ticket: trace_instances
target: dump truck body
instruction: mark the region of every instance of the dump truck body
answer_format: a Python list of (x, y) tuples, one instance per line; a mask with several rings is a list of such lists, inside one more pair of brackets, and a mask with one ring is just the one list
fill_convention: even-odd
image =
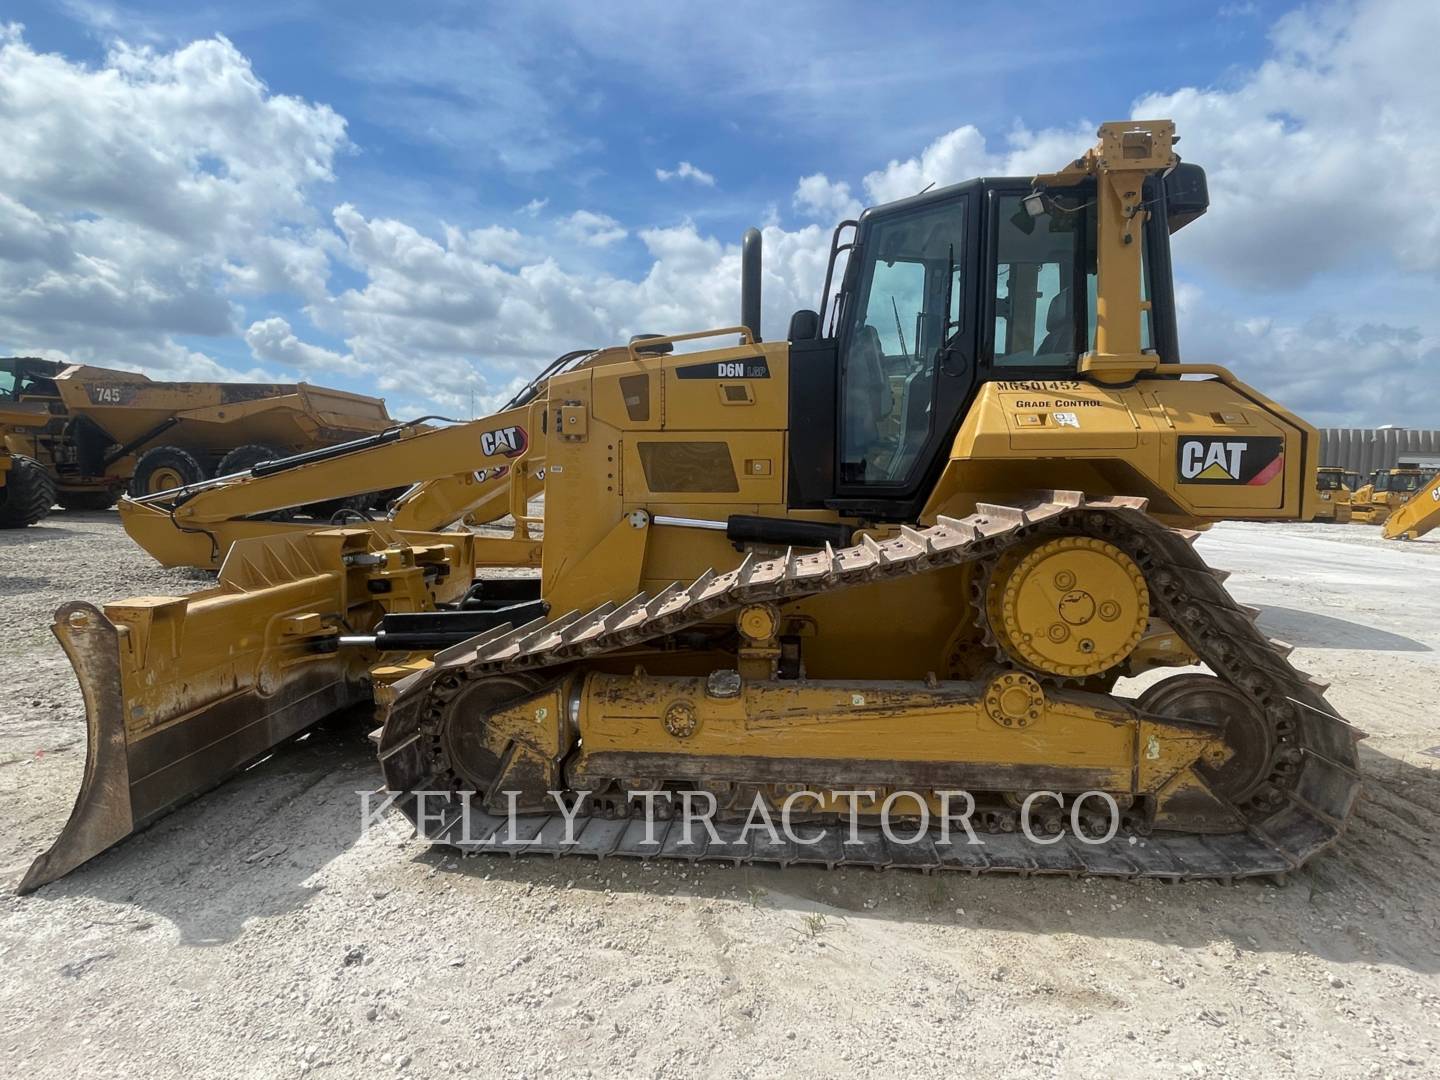
[[(1054, 175), (972, 181), (863, 214), (831, 312), (797, 312), (788, 342), (757, 342), (748, 305), (741, 326), (565, 355), (501, 414), (434, 432), (403, 433), (124, 503), (124, 524), (148, 549), (185, 557), (180, 534), (203, 534), (201, 556), (221, 560), (217, 586), (196, 595), (62, 606), (54, 625), (84, 687), (90, 736), (84, 785), (67, 829), (25, 876), (23, 890), (51, 881), (336, 708), (374, 706), (375, 739), (389, 800), (434, 842), (471, 850), (1222, 879), (1291, 870), (1337, 839), (1360, 791), (1353, 731), (1202, 564), (1186, 527), (1223, 519), (1300, 520), (1314, 517), (1316, 430), (1219, 366), (1176, 363), (1168, 235), (1203, 212), (1203, 177), (1176, 162), (1167, 121), (1104, 125), (1098, 147)], [(408, 478), (414, 485), (386, 521), (335, 528), (269, 528), (255, 516), (300, 500)], [(1214, 673), (1171, 675), (1137, 697), (1121, 689), (1123, 676), (1200, 662)], [(740, 342), (678, 355), (676, 343), (732, 335)], [(495, 526), (481, 532), (440, 527), (462, 514)], [(984, 840), (949, 833), (959, 807)], [(907, 843), (888, 829), (892, 812), (907, 823)], [(529, 499), (544, 492), (543, 537)]]
[(0, 358), (0, 398), (47, 407), (51, 419), (44, 427), (6, 437), (12, 449), (39, 460), (50, 471), (62, 502), (81, 508), (109, 505), (128, 484), (138, 491), (161, 490), (215, 476), (238, 449), (248, 449), (244, 465), (332, 444), (388, 428), (393, 424), (381, 399), (304, 384), (155, 382), (142, 374), (28, 358)]

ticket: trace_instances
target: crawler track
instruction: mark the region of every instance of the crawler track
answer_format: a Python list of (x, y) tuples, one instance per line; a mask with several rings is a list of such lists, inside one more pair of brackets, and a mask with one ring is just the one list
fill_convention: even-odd
[(855, 843), (844, 843), (849, 829), (830, 826), (820, 844), (772, 843), (768, 836), (717, 821), (718, 844), (697, 826), (686, 846), (677, 821), (646, 821), (579, 816), (571, 844), (564, 843), (565, 823), (559, 814), (518, 816), (512, 836), (506, 820), (472, 809), (462, 795), (451, 795), (442, 808), (432, 794), (424, 836), (467, 852), (637, 857), (946, 870), (1192, 879), (1284, 874), (1336, 841), (1360, 791), (1355, 732), (1324, 700), (1323, 686), (1287, 663), (1288, 646), (1267, 640), (1191, 546), (1192, 536), (1167, 528), (1146, 513), (1144, 499), (1088, 499), (1076, 492), (1052, 492), (1015, 506), (981, 505), (966, 519), (941, 518), (935, 526), (843, 549), (765, 559), (750, 554), (738, 568), (617, 604), (486, 633), (436, 655), (434, 668), (398, 683), (378, 742), (387, 785), (412, 821), (417, 817), (413, 792), (444, 790), (437, 772), (416, 773), (412, 764), (426, 756), (400, 752), (415, 740), (428, 738), (457, 687), (468, 680), (562, 666), (659, 638), (757, 601), (782, 602), (841, 588), (993, 558), (1011, 545), (1050, 533), (1077, 533), (1104, 538), (1128, 552), (1145, 573), (1154, 614), (1171, 625), (1215, 674), (1261, 705), (1269, 726), (1272, 749), (1265, 779), (1236, 810), (1246, 823), (1244, 830), (1218, 836), (1160, 832), (1145, 837), (1121, 833), (1101, 846), (1068, 836), (1046, 846), (1012, 833), (985, 834), (981, 845), (968, 844), (963, 832), (942, 843), (936, 830), (912, 845), (891, 842), (877, 828), (861, 826)]

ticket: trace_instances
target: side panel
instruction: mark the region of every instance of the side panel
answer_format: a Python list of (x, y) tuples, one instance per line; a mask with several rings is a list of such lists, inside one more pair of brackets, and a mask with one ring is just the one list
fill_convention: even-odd
[[(552, 439), (545, 483), (546, 544), (542, 570), (544, 593), (558, 613), (610, 599), (618, 603), (630, 598), (641, 581), (691, 579), (713, 563), (738, 557), (718, 531), (651, 524), (635, 544), (613, 534), (631, 511), (723, 522), (733, 513), (784, 515), (789, 381), (788, 346), (778, 343), (709, 350), (594, 366), (551, 381), (552, 424), (558, 404), (584, 414), (584, 433)], [(589, 556), (603, 544), (604, 558)]]
[(1313, 499), (1313, 460), (1306, 459), (1307, 441), (1315, 432), (1229, 377), (1203, 380), (1155, 379), (1117, 388), (1076, 381), (989, 382), (983, 385), (955, 440), (949, 462), (921, 518), (969, 513), (977, 502), (1019, 490), (1061, 488), (1082, 490), (1094, 495), (1121, 494), (1149, 497), (1152, 511), (1178, 520), (1297, 519), (1307, 517)]

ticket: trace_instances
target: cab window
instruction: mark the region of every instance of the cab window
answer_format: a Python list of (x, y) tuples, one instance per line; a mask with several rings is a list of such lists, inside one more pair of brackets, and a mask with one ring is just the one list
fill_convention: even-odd
[(1081, 253), (1083, 211), (1067, 211), (1047, 201), (1047, 213), (1032, 217), (1025, 209), (1020, 195), (996, 197), (995, 278), (993, 344), (994, 365), (1001, 367), (1074, 367), (1079, 355), (1078, 339), (1083, 313), (1077, 308), (1085, 303), (1083, 277), (1076, 275)]
[[(1024, 207), (1021, 195), (998, 196), (995, 205), (995, 279), (993, 341), (993, 364), (999, 367), (1073, 369), (1081, 353), (1095, 348), (1097, 318), (1096, 218), (1092, 194), (1058, 195), (1045, 199), (1045, 212), (1033, 217)], [(1142, 298), (1148, 302), (1151, 294), (1148, 246), (1142, 239)], [(1145, 311), (1141, 327), (1141, 349), (1153, 348), (1153, 311)]]

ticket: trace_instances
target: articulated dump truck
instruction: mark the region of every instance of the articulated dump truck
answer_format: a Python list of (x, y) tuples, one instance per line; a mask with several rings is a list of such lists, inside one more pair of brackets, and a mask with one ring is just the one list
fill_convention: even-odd
[[(123, 490), (138, 494), (155, 493), (248, 469), (259, 463), (381, 432), (395, 425), (381, 399), (307, 384), (185, 382), (158, 382), (138, 373), (25, 357), (0, 358), (0, 405), (44, 410), (46, 422), (19, 430), (0, 431), (0, 444), (44, 467), (60, 505), (69, 510), (103, 510), (113, 506)], [(310, 512), (327, 518), (342, 505), (324, 500)]]
[[(836, 228), (820, 308), (794, 314), (786, 342), (759, 341), (759, 233), (749, 233), (742, 261), (742, 325), (565, 354), (495, 416), (433, 431), (405, 430), (121, 504), (125, 528), (166, 564), (220, 565), (217, 585), (190, 596), (62, 605), (54, 625), (85, 692), (90, 740), (83, 785), (69, 824), (23, 880), (27, 890), (60, 876), (339, 709), (370, 709), (386, 800), (434, 842), (463, 850), (1216, 879), (1285, 874), (1337, 840), (1360, 791), (1355, 733), (1191, 547), (1196, 528), (1221, 519), (1298, 520), (1315, 514), (1318, 432), (1219, 366), (1179, 363), (1169, 237), (1207, 209), (1203, 170), (1176, 157), (1169, 121), (1107, 123), (1095, 148), (1052, 175), (974, 180), (871, 209)], [(387, 519), (335, 528), (266, 519), (297, 502), (410, 484)], [(462, 517), (499, 528), (454, 528)]]
[(48, 515), (56, 502), (57, 492), (51, 476), (41, 464), (29, 456), (12, 452), (6, 437), (9, 432), (19, 432), (48, 423), (49, 413), (39, 406), (10, 404), (0, 399), (0, 529), (16, 529), (36, 524)]

